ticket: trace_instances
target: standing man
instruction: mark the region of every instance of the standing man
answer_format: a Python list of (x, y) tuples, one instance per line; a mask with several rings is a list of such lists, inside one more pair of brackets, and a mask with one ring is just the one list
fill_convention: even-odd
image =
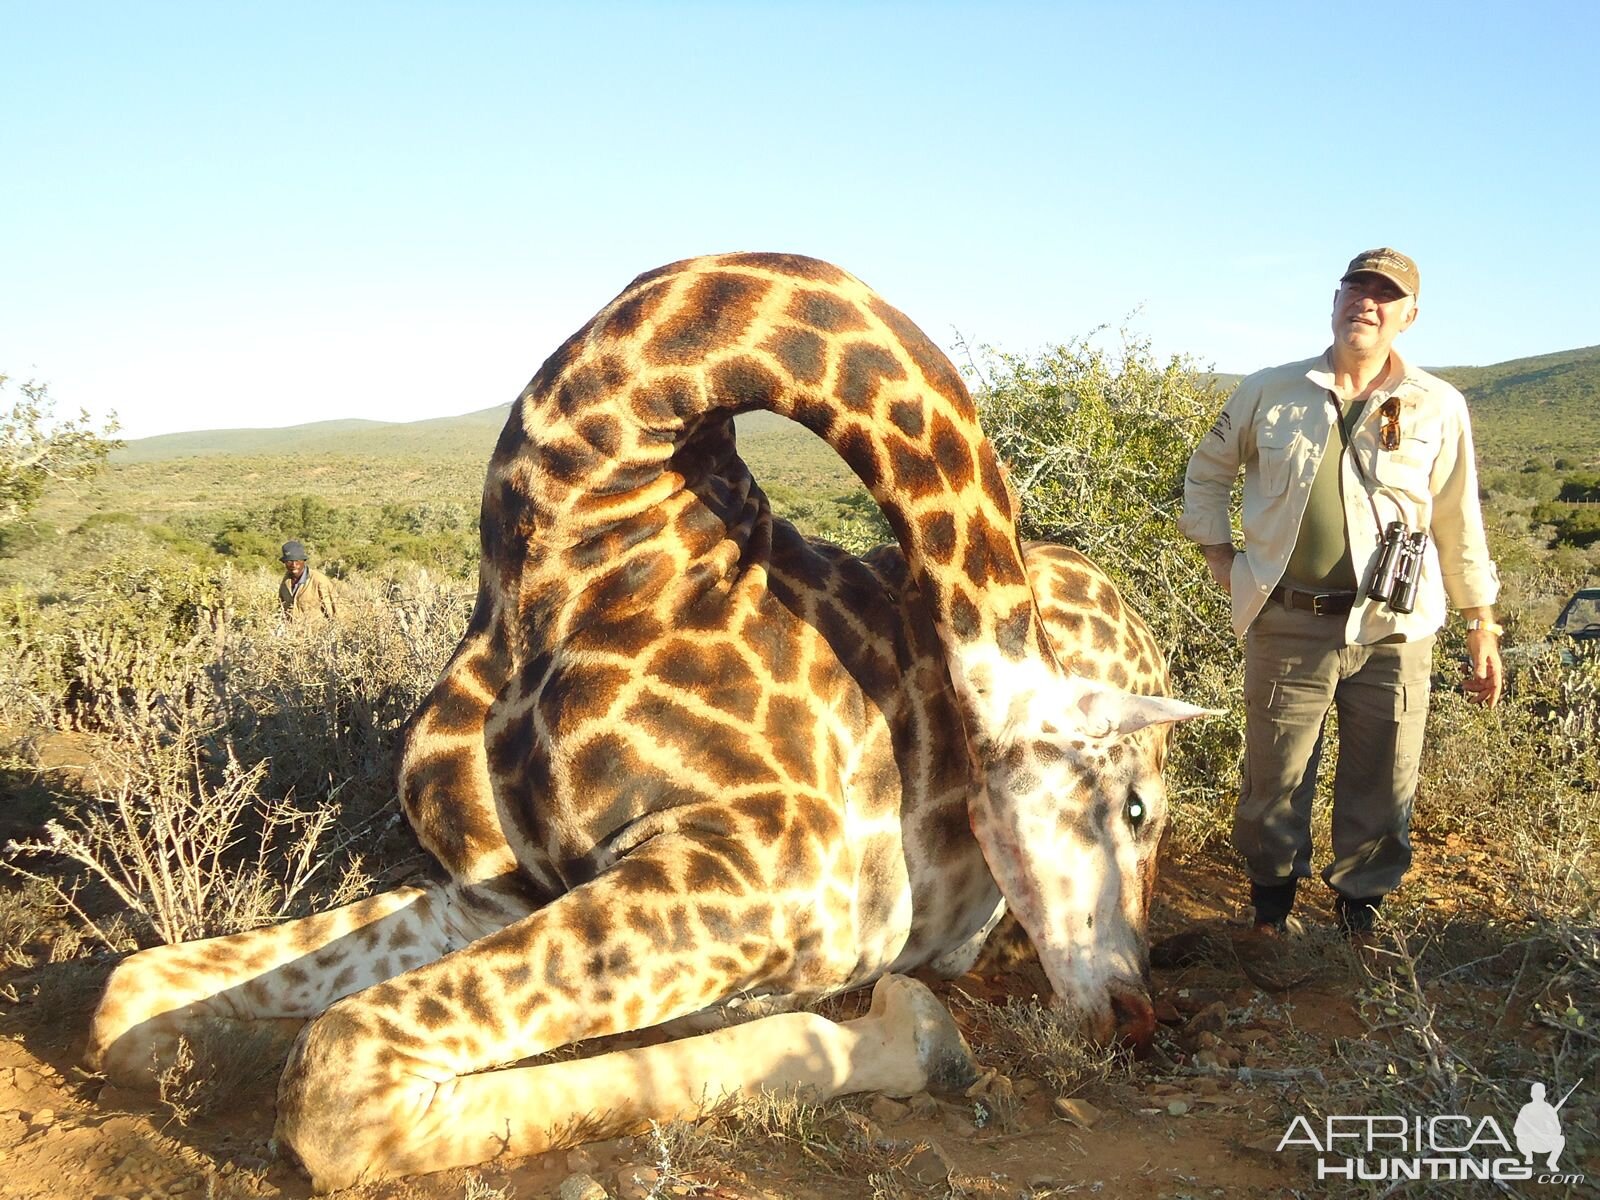
[(306, 549), (300, 540), (291, 540), (283, 544), (281, 555), (285, 570), (284, 578), (280, 581), (279, 598), (286, 618), (293, 620), (319, 611), (323, 618), (332, 619), (336, 613), (336, 600), (332, 584), (326, 576), (308, 566)]
[[(1311, 813), (1326, 713), (1337, 707), (1341, 743), (1334, 778), (1331, 863), (1322, 874), (1335, 893), (1338, 923), (1348, 936), (1368, 933), (1380, 900), (1399, 884), (1410, 864), (1409, 820), (1418, 778), (1435, 633), (1446, 620), (1447, 601), (1466, 617), (1470, 663), (1463, 686), (1472, 700), (1493, 706), (1501, 692), (1500, 629), (1492, 617), (1499, 576), (1485, 546), (1468, 409), (1456, 388), (1402, 360), (1392, 344), (1417, 319), (1419, 278), (1415, 262), (1391, 248), (1366, 251), (1351, 261), (1333, 298), (1332, 346), (1318, 357), (1261, 371), (1242, 381), (1188, 462), (1181, 532), (1200, 545), (1216, 583), (1231, 594), (1234, 630), (1245, 642), (1246, 743), (1233, 840), (1250, 874), (1257, 931), (1283, 932), (1300, 880), (1311, 875)], [(1374, 580), (1385, 537), (1421, 552), (1415, 596), (1409, 602)], [(1231, 488), (1243, 469), (1242, 550), (1232, 546), (1229, 516)]]

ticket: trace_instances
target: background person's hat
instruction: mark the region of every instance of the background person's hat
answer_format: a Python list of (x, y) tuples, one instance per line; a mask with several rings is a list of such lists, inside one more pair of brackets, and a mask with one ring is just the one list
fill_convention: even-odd
[(1352, 259), (1340, 282), (1344, 282), (1354, 275), (1362, 273), (1373, 273), (1383, 276), (1401, 287), (1406, 295), (1415, 296), (1419, 293), (1420, 280), (1418, 268), (1411, 258), (1391, 248), (1384, 247), (1365, 251)]
[(281, 556), (282, 561), (306, 561), (308, 557), (304, 544), (298, 540), (291, 540), (283, 544)]

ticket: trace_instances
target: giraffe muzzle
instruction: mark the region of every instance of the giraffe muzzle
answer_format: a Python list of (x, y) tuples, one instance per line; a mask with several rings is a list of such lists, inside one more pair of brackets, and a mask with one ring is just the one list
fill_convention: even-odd
[(1111, 1015), (1114, 1028), (1114, 1040), (1117, 1045), (1131, 1050), (1135, 1057), (1142, 1059), (1148, 1057), (1152, 1049), (1157, 1022), (1152, 1003), (1147, 993), (1141, 989), (1137, 991), (1113, 991), (1111, 998)]

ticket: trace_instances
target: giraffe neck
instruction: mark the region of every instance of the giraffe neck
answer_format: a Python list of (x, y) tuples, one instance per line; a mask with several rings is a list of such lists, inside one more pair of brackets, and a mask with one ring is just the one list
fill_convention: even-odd
[[(780, 255), (728, 255), (679, 263), (639, 277), (546, 362), (520, 399), (495, 454), (486, 488), (483, 529), (486, 566), (527, 564), (544, 581), (520, 593), (563, 595), (598, 573), (621, 577), (612, 593), (635, 598), (761, 565), (749, 544), (770, 535), (767, 504), (734, 451), (731, 421), (736, 413), (762, 409), (793, 419), (832, 446), (867, 487), (890, 521), (958, 667), (988, 659), (1054, 668), (1016, 542), (1013, 503), (994, 453), (982, 436), (971, 397), (951, 363), (912, 322), (847, 273), (815, 260)], [(663, 534), (697, 572), (653, 555), (651, 542)], [(516, 528), (506, 528), (509, 513), (521, 515)]]

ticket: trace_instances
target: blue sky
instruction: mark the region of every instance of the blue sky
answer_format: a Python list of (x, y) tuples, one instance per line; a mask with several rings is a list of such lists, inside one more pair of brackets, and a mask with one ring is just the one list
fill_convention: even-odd
[(61, 410), (118, 411), (127, 437), (194, 428), (282, 425), (341, 416), (407, 421), (510, 401), (545, 356), (640, 270), (692, 254), (730, 249), (786, 249), (831, 259), (867, 280), (947, 347), (961, 337), (1023, 353), (1119, 324), (1224, 371), (1243, 371), (1320, 351), (1337, 274), (1358, 249), (1392, 243), (1420, 261), (1423, 312), (1400, 348), (1422, 364), (1480, 364), (1600, 342), (1600, 91), (1592, 56), (1600, 38), (1600, 4), (981, 4), (85, 3), (0, 1), (0, 165), (0, 373), (47, 381)]

